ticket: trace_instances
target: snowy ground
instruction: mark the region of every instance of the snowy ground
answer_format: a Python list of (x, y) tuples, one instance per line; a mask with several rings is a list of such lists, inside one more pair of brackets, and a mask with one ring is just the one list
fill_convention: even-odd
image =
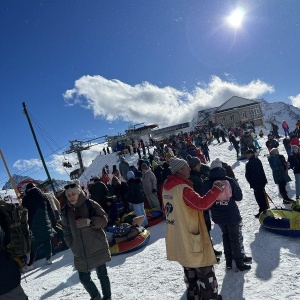
[[(244, 198), (239, 205), (243, 221), (244, 244), (248, 255), (253, 257), (252, 269), (247, 272), (226, 271), (224, 257), (221, 257), (221, 262), (215, 266), (215, 270), (219, 285), (219, 291), (225, 300), (283, 299), (300, 300), (300, 292), (299, 279), (300, 275), (299, 260), (300, 254), (299, 239), (286, 237), (271, 233), (263, 229), (253, 215), (257, 213), (258, 209), (253, 193), (245, 179), (245, 161), (235, 161), (235, 151), (229, 142), (221, 144), (215, 142), (210, 147), (211, 159), (219, 158), (232, 166), (244, 194)], [(147, 246), (135, 252), (112, 257), (112, 261), (108, 265), (108, 270), (111, 281), (113, 300), (155, 299), (170, 300), (185, 299), (185, 288), (182, 267), (176, 263), (167, 261), (165, 250), (165, 224), (162, 222), (150, 228), (151, 238)], [(72, 264), (73, 259), (71, 251), (67, 250), (53, 256), (53, 264), (49, 266), (42, 260), (36, 262), (34, 270), (23, 275), (22, 285), (30, 299), (89, 299), (88, 295), (80, 283), (77, 273)], [(268, 164), (266, 155), (265, 139), (260, 139), (263, 148), (259, 157), (263, 164), (269, 182), (266, 189), (276, 205), (282, 206), (282, 201), (278, 196), (278, 188), (273, 182), (271, 170)], [(96, 168), (100, 171), (106, 162), (111, 166), (117, 162), (115, 154), (96, 158), (91, 169), (86, 177), (98, 174)], [(221, 232), (218, 226), (214, 226), (211, 232), (216, 250), (223, 250)], [(291, 198), (295, 198), (294, 181), (288, 185), (289, 194)], [(137, 162), (137, 156), (125, 157), (132, 164)], [(281, 139), (279, 151), (286, 156)], [(100, 289), (100, 285), (94, 271), (92, 276)], [(290, 170), (290, 177), (294, 180), (293, 174)]]

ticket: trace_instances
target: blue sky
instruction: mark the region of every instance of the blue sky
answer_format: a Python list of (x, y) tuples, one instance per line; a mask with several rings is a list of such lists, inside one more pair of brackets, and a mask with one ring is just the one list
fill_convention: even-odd
[[(23, 113), (22, 101), (26, 102), (30, 114), (39, 125), (42, 134), (35, 128), (44, 155), (51, 165), (50, 173), (53, 178), (67, 179), (67, 172), (61, 168), (61, 149), (68, 149), (70, 140), (86, 140), (125, 131), (129, 125), (144, 122), (148, 124), (157, 123), (162, 127), (191, 120), (199, 109), (219, 105), (234, 95), (253, 99), (263, 98), (271, 102), (280, 100), (300, 107), (299, 65), (300, 35), (299, 21), (300, 1), (285, 0), (247, 1), (193, 1), (174, 0), (164, 1), (93, 1), (14, 1), (0, 1), (0, 50), (1, 142), (0, 146), (11, 172), (42, 179), (46, 178), (45, 172), (32, 167), (41, 164), (26, 118)], [(244, 18), (239, 28), (230, 26), (227, 19), (238, 6), (244, 11)], [(8, 179), (4, 166), (0, 164), (0, 186)], [(85, 157), (87, 165), (93, 157)], [(67, 157), (75, 162), (76, 158)]]

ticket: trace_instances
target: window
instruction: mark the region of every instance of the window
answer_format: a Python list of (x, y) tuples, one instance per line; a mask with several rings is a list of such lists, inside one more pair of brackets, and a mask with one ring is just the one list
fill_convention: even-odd
[(242, 112), (242, 118), (246, 118), (247, 117), (247, 113), (246, 112)]
[(225, 116), (224, 116), (222, 117), (221, 118), (221, 123), (225, 123)]
[(234, 119), (234, 115), (230, 115), (230, 120), (233, 121)]
[(260, 110), (259, 107), (255, 107), (251, 109), (252, 113), (252, 116), (255, 117), (262, 115), (260, 114)]

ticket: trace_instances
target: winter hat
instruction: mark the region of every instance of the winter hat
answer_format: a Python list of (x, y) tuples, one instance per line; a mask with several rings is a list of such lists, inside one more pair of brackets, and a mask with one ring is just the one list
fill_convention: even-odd
[(296, 145), (291, 145), (291, 151), (294, 152), (294, 150), (299, 150), (299, 147)]
[(152, 163), (152, 167), (154, 168), (158, 167), (158, 163), (157, 162), (153, 160)]
[(202, 163), (201, 162), (199, 158), (197, 157), (192, 157), (191, 155), (187, 155), (187, 161), (190, 168), (193, 169), (198, 165)]
[(186, 160), (177, 158), (175, 157), (171, 157), (169, 161), (170, 169), (172, 173), (175, 173), (184, 166), (188, 164), (187, 163)]
[(270, 154), (273, 155), (278, 155), (279, 154), (279, 150), (277, 148), (273, 148), (270, 150)]
[(149, 167), (148, 166), (146, 163), (142, 163), (141, 168), (141, 170), (148, 170)]
[(211, 162), (210, 168), (212, 169), (222, 167), (222, 161), (218, 158), (217, 158)]
[(128, 171), (127, 174), (127, 178), (128, 180), (131, 179), (135, 178), (135, 176), (134, 172), (130, 171)]
[(34, 183), (28, 183), (25, 188), (25, 194), (29, 192), (31, 190), (37, 187), (36, 186)]
[(73, 183), (68, 184), (64, 186), (65, 192), (65, 194), (69, 194), (74, 193), (80, 194), (82, 191), (79, 180), (74, 180)]
[(96, 176), (92, 177), (91, 181), (95, 182), (100, 181), (101, 181), (100, 177), (99, 176)]

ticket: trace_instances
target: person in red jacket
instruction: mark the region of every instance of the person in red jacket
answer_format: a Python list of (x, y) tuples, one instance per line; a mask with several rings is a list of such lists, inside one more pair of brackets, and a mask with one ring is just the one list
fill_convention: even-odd
[(190, 175), (190, 167), (184, 159), (172, 157), (169, 162), (172, 175), (169, 175), (163, 186), (163, 200), (166, 217), (166, 245), (167, 259), (171, 261), (176, 261), (183, 266), (185, 278), (185, 282), (187, 286), (187, 299), (200, 299), (204, 300), (213, 299), (222, 299), (222, 295), (218, 295), (218, 286), (213, 266), (216, 262), (216, 259), (207, 229), (203, 215), (203, 210), (209, 209), (214, 203), (224, 188), (224, 184), (220, 181), (216, 181), (211, 189), (203, 197), (193, 190), (192, 183), (188, 179)]

